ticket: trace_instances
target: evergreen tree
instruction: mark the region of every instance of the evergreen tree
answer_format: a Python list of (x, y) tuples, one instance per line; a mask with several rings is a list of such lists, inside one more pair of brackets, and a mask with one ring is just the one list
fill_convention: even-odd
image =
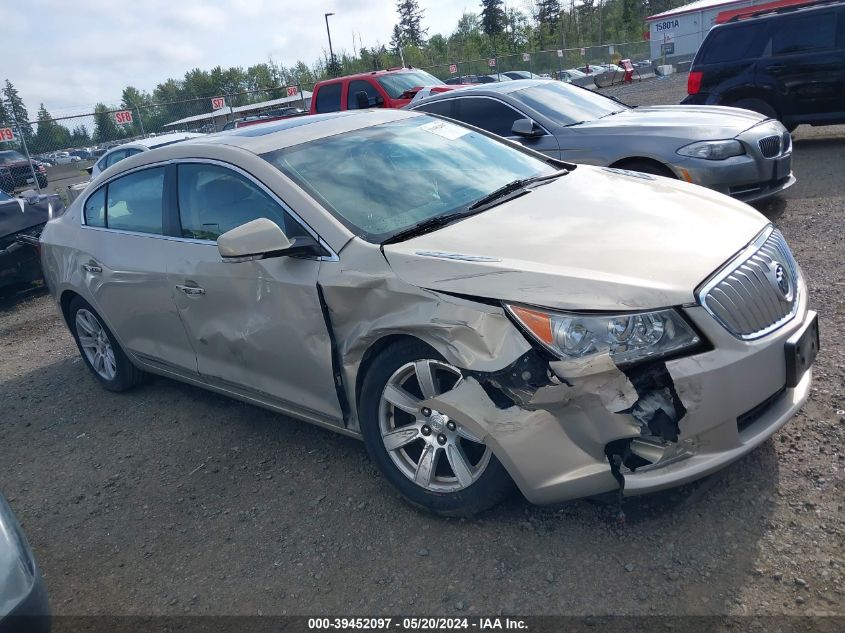
[(401, 50), (404, 45), (404, 38), (402, 30), (400, 26), (397, 23), (393, 28), (390, 44), (390, 49), (395, 55), (399, 55)]
[(70, 143), (72, 146), (79, 147), (91, 144), (92, 140), (90, 135), (85, 125), (79, 125), (74, 127), (71, 133)]
[(481, 27), (484, 33), (491, 37), (502, 33), (506, 25), (506, 16), (503, 7), (503, 0), (481, 0)]
[(120, 138), (123, 136), (120, 130), (117, 126), (114, 120), (113, 115), (108, 107), (102, 103), (98, 103), (95, 107), (94, 112), (94, 140), (98, 143), (106, 142)]
[(546, 25), (553, 27), (556, 25), (560, 15), (561, 9), (559, 0), (537, 0), (536, 7), (536, 16), (537, 22), (541, 25)]
[(32, 140), (30, 150), (34, 153), (40, 153), (54, 151), (70, 145), (70, 133), (68, 129), (54, 121), (45, 107), (41, 102), (37, 115), (37, 130), (35, 135)]
[[(401, 33), (401, 44), (422, 47), (425, 43), (425, 36), (428, 30), (422, 28), (421, 23), (423, 12), (417, 0), (397, 0), (397, 11), (399, 15), (399, 22), (398, 26)], [(396, 33), (396, 29), (394, 29), (394, 36)]]
[(33, 135), (32, 127), (29, 123), (29, 118), (27, 110), (22, 100), (17, 91), (8, 79), (6, 79), (3, 91), (3, 103), (5, 108), (5, 112), (10, 121), (15, 120), (28, 145), (31, 142)]

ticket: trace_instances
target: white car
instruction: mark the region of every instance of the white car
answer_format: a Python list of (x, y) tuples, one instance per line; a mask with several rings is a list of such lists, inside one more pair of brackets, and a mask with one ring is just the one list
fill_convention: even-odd
[(114, 147), (104, 154), (93, 166), (88, 169), (89, 173), (94, 177), (109, 167), (122, 160), (138, 153), (174, 143), (190, 138), (204, 136), (203, 134), (184, 132), (161, 135), (137, 140)]

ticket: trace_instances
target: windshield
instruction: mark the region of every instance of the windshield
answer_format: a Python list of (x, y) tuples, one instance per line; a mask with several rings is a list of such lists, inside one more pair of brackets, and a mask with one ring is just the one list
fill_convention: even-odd
[(544, 82), (543, 84), (524, 89), (511, 93), (512, 97), (550, 119), (563, 125), (568, 125), (595, 120), (628, 109), (627, 107), (590, 90), (566, 85), (559, 82)]
[(0, 151), (0, 164), (6, 164), (27, 160), (24, 156), (18, 152), (13, 150), (8, 150), (4, 151)]
[(476, 200), (513, 181), (556, 171), (542, 160), (502, 142), (454, 123), (423, 115), (336, 135), (265, 154), (264, 158), (295, 181), (355, 234), (372, 242), (380, 243), (397, 233), (430, 219), (468, 208)]
[(393, 73), (384, 75), (377, 78), (378, 81), (391, 98), (398, 98), (409, 89), (419, 87), (435, 85), (441, 85), (445, 83), (426, 72), (419, 70)]

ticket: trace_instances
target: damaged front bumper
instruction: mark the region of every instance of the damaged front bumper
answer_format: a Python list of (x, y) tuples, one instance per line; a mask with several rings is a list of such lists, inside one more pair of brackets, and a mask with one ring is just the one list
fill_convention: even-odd
[(754, 449), (787, 422), (808, 398), (812, 372), (807, 369), (794, 388), (787, 388), (786, 341), (815, 315), (808, 311), (804, 292), (795, 318), (769, 335), (749, 342), (734, 337), (700, 306), (685, 308), (686, 315), (712, 344), (712, 348), (689, 356), (621, 371), (607, 355), (582, 362), (544, 360), (536, 351), (525, 354), (503, 371), (488, 373), (469, 371), (457, 388), (429, 401), (429, 406), (450, 416), (489, 444), (530, 503), (546, 504), (623, 489), (625, 495), (643, 494), (683, 484), (716, 471)]

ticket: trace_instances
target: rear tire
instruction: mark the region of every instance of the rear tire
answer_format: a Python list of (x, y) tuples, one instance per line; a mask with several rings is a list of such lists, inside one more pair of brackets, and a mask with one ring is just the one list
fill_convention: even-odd
[(767, 102), (761, 99), (755, 99), (742, 99), (728, 105), (732, 107), (740, 108), (753, 111), (773, 119), (778, 119), (777, 111)]
[(68, 310), (68, 323), (82, 357), (89, 369), (102, 386), (108, 390), (117, 392), (129, 389), (143, 382), (148, 375), (134, 366), (123, 351), (119, 344), (102, 319), (88, 302), (77, 295), (70, 303)]
[(469, 516), (486, 510), (502, 501), (513, 490), (513, 481), (490, 449), (467, 430), (436, 411), (424, 411), (419, 403), (426, 398), (452, 389), (462, 378), (458, 369), (451, 366), (434, 350), (423, 342), (407, 340), (388, 347), (375, 360), (365, 376), (360, 397), (359, 413), (362, 434), (368, 453), (386, 479), (414, 505), (445, 516)]

